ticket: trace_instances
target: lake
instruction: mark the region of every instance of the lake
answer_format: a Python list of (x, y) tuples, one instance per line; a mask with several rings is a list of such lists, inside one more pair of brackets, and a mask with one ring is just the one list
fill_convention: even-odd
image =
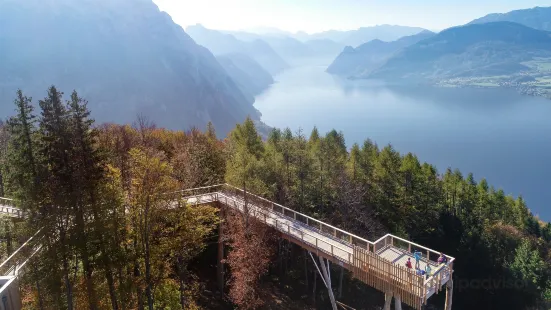
[(257, 98), (255, 105), (262, 114), (262, 121), (271, 126), (281, 128), (289, 127), (295, 132), (301, 127), (308, 137), (313, 126), (317, 126), (321, 133), (336, 129), (343, 132), (349, 148), (355, 141), (360, 144), (368, 137), (382, 147), (390, 142), (402, 154), (409, 152), (416, 153), (420, 160), (433, 164), (443, 173), (447, 167), (459, 168), (465, 177), (471, 171), (477, 180), (485, 177), (490, 184), (515, 196), (522, 195), (531, 210), (545, 220), (551, 220), (551, 209), (547, 206), (551, 198), (551, 166), (547, 161), (551, 161), (551, 100), (519, 95), (514, 90), (494, 89), (466, 89), (387, 86), (380, 82), (363, 80), (355, 81), (338, 78), (324, 72), (326, 66), (305, 66), (288, 70), (275, 77), (277, 82)]

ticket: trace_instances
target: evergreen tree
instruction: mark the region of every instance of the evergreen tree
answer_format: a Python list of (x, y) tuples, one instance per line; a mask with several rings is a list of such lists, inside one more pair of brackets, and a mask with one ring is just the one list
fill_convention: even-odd
[(5, 177), (8, 171), (7, 159), (8, 151), (8, 145), (10, 141), (10, 135), (8, 131), (4, 122), (0, 119), (0, 197), (5, 197), (6, 185), (6, 179)]
[(242, 125), (238, 124), (236, 128), (230, 133), (229, 150), (229, 157), (227, 162), (226, 179), (230, 184), (241, 187), (245, 190), (263, 194), (267, 192), (266, 187), (260, 182), (261, 178), (261, 173), (263, 173), (262, 163), (262, 159), (264, 152), (264, 146), (252, 120), (249, 117)]
[[(47, 254), (52, 256), (51, 263), (62, 262), (61, 274), (64, 282), (66, 297), (66, 308), (71, 310), (74, 306), (73, 288), (74, 284), (70, 277), (72, 258), (76, 253), (71, 241), (72, 236), (75, 231), (75, 223), (72, 212), (78, 198), (75, 194), (73, 179), (74, 167), (71, 163), (71, 154), (72, 148), (70, 131), (69, 114), (66, 107), (62, 102), (62, 94), (55, 87), (51, 86), (45, 99), (38, 101), (42, 110), (40, 122), (40, 155), (48, 169), (41, 195), (45, 207), (41, 210), (41, 226), (45, 227), (47, 238), (46, 248)], [(54, 261), (53, 257), (57, 257)]]
[(36, 117), (33, 112), (34, 109), (31, 103), (32, 99), (25, 96), (21, 90), (17, 90), (17, 98), (14, 102), (17, 114), (9, 119), (7, 123), (7, 130), (10, 137), (6, 159), (6, 163), (3, 170), (7, 171), (6, 182), (11, 195), (21, 203), (21, 208), (31, 209), (34, 204), (38, 200), (39, 172), (36, 150)]

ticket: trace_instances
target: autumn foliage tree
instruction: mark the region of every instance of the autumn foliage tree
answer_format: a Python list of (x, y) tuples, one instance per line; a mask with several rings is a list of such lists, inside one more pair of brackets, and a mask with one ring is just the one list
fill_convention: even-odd
[(230, 288), (229, 295), (232, 301), (241, 309), (258, 309), (263, 305), (265, 300), (261, 299), (262, 293), (261, 280), (262, 276), (266, 274), (275, 252), (275, 242), (277, 239), (277, 234), (273, 229), (260, 222), (255, 219), (245, 221), (242, 214), (237, 211), (230, 211), (226, 218), (227, 220), (224, 230), (227, 231), (227, 237), (231, 248), (226, 261), (230, 267), (231, 273), (229, 284)]

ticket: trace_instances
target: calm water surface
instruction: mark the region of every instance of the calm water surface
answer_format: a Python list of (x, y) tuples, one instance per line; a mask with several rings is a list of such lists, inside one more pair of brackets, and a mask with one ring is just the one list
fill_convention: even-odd
[(269, 125), (281, 128), (288, 127), (295, 131), (302, 127), (308, 137), (314, 125), (323, 133), (334, 128), (344, 132), (349, 147), (355, 142), (361, 143), (368, 137), (382, 147), (390, 142), (401, 153), (411, 152), (418, 155), (419, 159), (436, 165), (441, 173), (448, 167), (459, 168), (465, 176), (472, 171), (477, 179), (485, 178), (497, 188), (503, 188), (506, 193), (523, 196), (534, 213), (546, 220), (551, 220), (551, 163), (551, 100), (519, 95), (511, 90), (453, 89), (387, 86), (373, 81), (353, 81), (337, 78), (325, 73), (323, 66), (309, 66), (291, 69), (276, 77), (277, 83), (258, 97), (255, 106), (263, 113), (262, 120)]

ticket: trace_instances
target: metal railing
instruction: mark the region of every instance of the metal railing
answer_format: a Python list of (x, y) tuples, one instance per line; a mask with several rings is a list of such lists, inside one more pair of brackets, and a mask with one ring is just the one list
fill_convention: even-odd
[[(335, 244), (335, 242), (329, 242), (327, 237), (321, 233), (311, 233), (303, 229), (295, 227), (294, 223), (290, 219), (281, 219), (281, 214), (272, 210), (259, 207), (254, 204), (250, 204), (248, 212), (262, 222), (273, 227), (277, 230), (285, 233), (289, 236), (300, 240), (304, 243), (316, 248), (317, 250), (333, 257), (339, 261), (345, 262), (349, 264), (352, 262), (352, 257), (353, 253), (352, 249), (344, 246)], [(223, 203), (231, 207), (235, 207), (242, 211), (245, 207), (245, 202), (223, 193), (219, 193), (218, 201)]]
[(0, 275), (17, 275), (19, 271), (42, 247), (40, 243), (41, 237), (42, 237), (40, 233), (43, 229), (40, 229), (36, 232), (5, 260), (0, 264)]

